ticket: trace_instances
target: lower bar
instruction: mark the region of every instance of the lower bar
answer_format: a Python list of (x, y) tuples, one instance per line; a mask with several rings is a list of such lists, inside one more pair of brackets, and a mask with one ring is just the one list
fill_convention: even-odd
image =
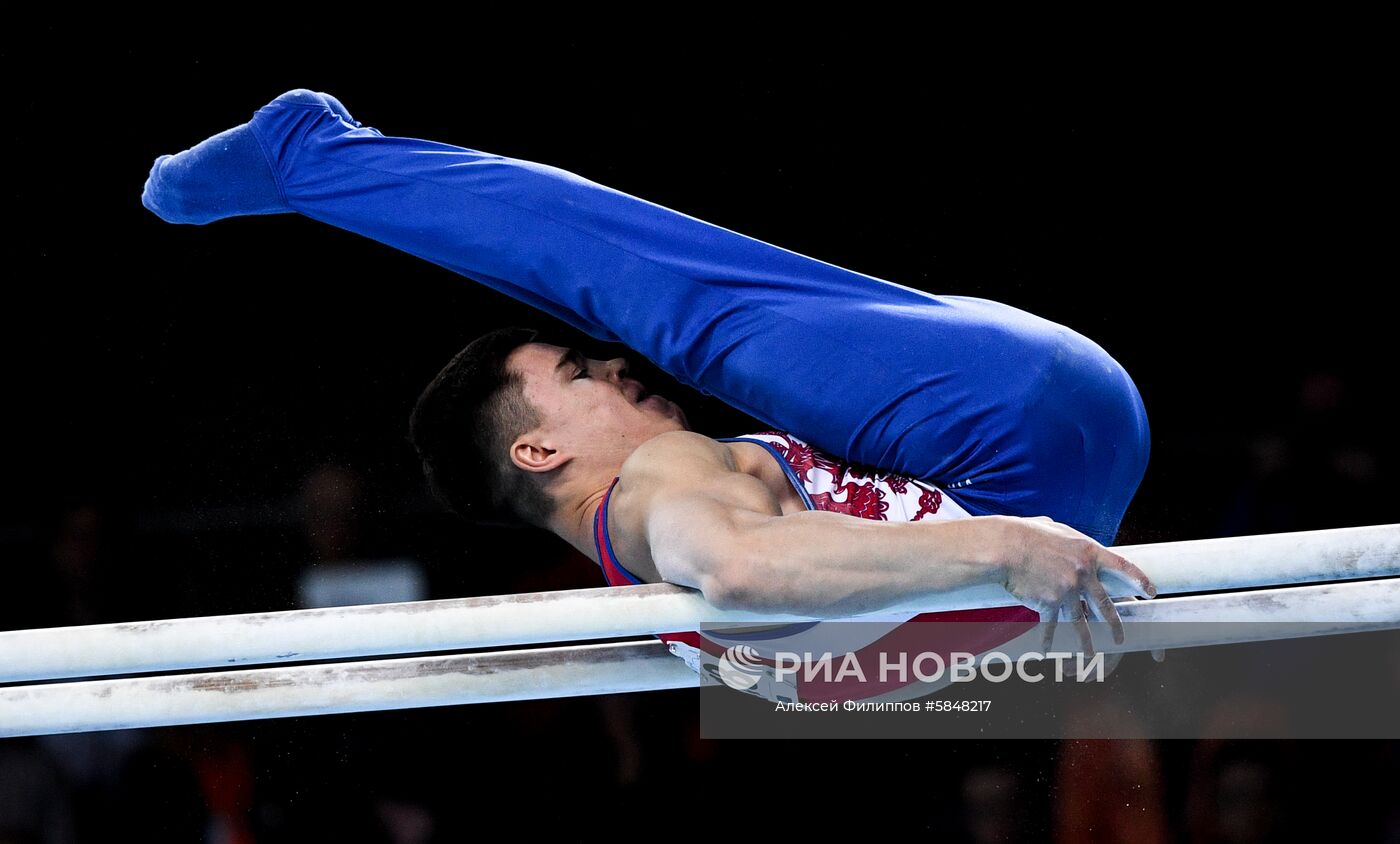
[(659, 640), (413, 658), (8, 687), (0, 689), (0, 737), (5, 737), (290, 717), (698, 687), (700, 679)]

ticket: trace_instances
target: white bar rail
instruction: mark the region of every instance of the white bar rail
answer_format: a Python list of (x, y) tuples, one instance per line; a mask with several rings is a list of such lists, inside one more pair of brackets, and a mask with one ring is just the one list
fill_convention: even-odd
[[(724, 622), (783, 622), (810, 617), (714, 609), (697, 591), (668, 584), (593, 589), (17, 631), (0, 632), (0, 683), (9, 682), (402, 654), (624, 637), (693, 630)], [(1161, 595), (1400, 575), (1400, 524), (1125, 546), (1113, 549), (1146, 571)], [(953, 591), (891, 609), (930, 612), (1016, 604), (1000, 586), (984, 586)], [(1114, 596), (1133, 595), (1128, 585), (1104, 579)]]
[[(286, 717), (698, 687), (700, 678), (659, 640), (638, 641), (358, 662), (0, 687), (0, 737)], [(1125, 643), (1095, 642), (1103, 652), (1132, 651), (1400, 629), (1400, 578), (1172, 598), (1119, 604), (1125, 627)], [(1054, 650), (1074, 651), (1078, 639), (1068, 623), (1058, 625)], [(1037, 632), (1033, 630), (1017, 642), (1034, 651)], [(1205, 622), (1210, 624), (1147, 624), (1142, 622)], [(1012, 642), (998, 651), (1020, 653)]]

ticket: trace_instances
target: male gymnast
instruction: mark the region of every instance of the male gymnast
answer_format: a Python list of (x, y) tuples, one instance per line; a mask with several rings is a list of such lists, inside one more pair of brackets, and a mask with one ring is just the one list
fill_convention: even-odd
[(625, 359), (595, 360), (522, 328), (491, 332), (458, 353), (423, 392), (410, 419), (410, 434), (435, 497), (464, 516), (485, 507), (553, 532), (599, 564), (610, 584), (666, 581), (696, 588), (716, 607), (839, 618), (875, 615), (892, 605), (972, 584), (1003, 585), (1010, 606), (977, 614), (920, 614), (919, 620), (980, 617), (1010, 621), (1073, 621), (1085, 651), (1091, 653), (1090, 612), (1123, 634), (1103, 572), (1148, 598), (1156, 588), (1136, 566), (1108, 549), (1147, 465), (1150, 433), (1141, 399), (1129, 375), (1099, 345), (1065, 327), (989, 299), (925, 293), (798, 254), (620, 192), (558, 168), (431, 141), (386, 135), (354, 119), (335, 97), (299, 88), (275, 98), (244, 123), (152, 165), (142, 204), (168, 222), (200, 224), (238, 215), (301, 213), (424, 258), (521, 300), (600, 341), (625, 344), (686, 384), (725, 401), (774, 429), (720, 441), (691, 432), (682, 409), (629, 378)]

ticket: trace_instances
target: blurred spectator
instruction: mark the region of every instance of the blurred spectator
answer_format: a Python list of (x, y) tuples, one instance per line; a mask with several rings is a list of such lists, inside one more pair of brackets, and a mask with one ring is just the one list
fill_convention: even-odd
[(299, 604), (304, 607), (322, 607), (425, 600), (428, 596), (427, 578), (421, 565), (410, 558), (383, 558), (366, 538), (365, 488), (360, 475), (348, 466), (327, 463), (314, 468), (302, 481), (298, 498), (303, 535), (311, 555), (310, 564), (303, 569), (298, 582)]
[(1022, 834), (1024, 827), (1018, 808), (1024, 799), (1022, 777), (1015, 768), (1003, 764), (977, 766), (968, 771), (963, 779), (961, 792), (964, 814), (963, 820), (970, 839), (978, 844), (1027, 840), (1027, 836)]
[(1294, 809), (1309, 804), (1303, 795), (1294, 793), (1292, 773), (1296, 770), (1295, 745), (1291, 742), (1201, 740), (1197, 743), (1188, 797), (1187, 816), (1191, 841), (1201, 844), (1245, 844), (1283, 839), (1294, 829)]
[(104, 526), (97, 507), (90, 504), (83, 504), (67, 511), (62, 517), (58, 533), (50, 547), (50, 554), (61, 589), (60, 603), (61, 623), (67, 625), (92, 624), (105, 619), (102, 601), (111, 595), (107, 590), (99, 588), (100, 581), (111, 577), (111, 569), (104, 569), (102, 537)]
[(298, 498), (304, 533), (314, 560), (319, 562), (352, 560), (360, 554), (362, 542), (361, 523), (364, 493), (363, 483), (358, 473), (348, 467), (327, 463), (316, 467), (305, 476), (301, 483)]
[(71, 802), (57, 767), (43, 751), (31, 740), (0, 740), (0, 844), (69, 844), (76, 841)]
[(1384, 523), (1394, 519), (1393, 499), (1387, 497), (1382, 483), (1384, 442), (1374, 420), (1357, 401), (1347, 380), (1337, 372), (1316, 368), (1300, 377), (1291, 405), (1271, 421), (1267, 429), (1250, 435), (1244, 476), (1230, 500), (1220, 523), (1221, 535), (1244, 535)]
[(110, 608), (118, 599), (117, 567), (110, 544), (110, 528), (108, 515), (100, 503), (88, 498), (79, 498), (52, 509), (37, 532), (36, 554), (29, 563), (17, 567), (8, 574), (14, 579), (0, 621), (5, 628), (27, 628), (89, 624), (112, 620)]
[[(1164, 800), (1162, 776), (1154, 742), (1138, 739), (1077, 739), (1061, 742), (1056, 771), (1055, 840), (1065, 842), (1166, 842), (1170, 837)], [(1114, 714), (1099, 710), (1094, 714), (1112, 718)]]
[(976, 764), (964, 773), (960, 793), (962, 804), (962, 823), (968, 840), (978, 844), (992, 844), (996, 841), (1030, 841), (1043, 840), (1038, 819), (1029, 814), (1028, 808), (1035, 804), (1029, 791), (1025, 766), (997, 761), (997, 763)]

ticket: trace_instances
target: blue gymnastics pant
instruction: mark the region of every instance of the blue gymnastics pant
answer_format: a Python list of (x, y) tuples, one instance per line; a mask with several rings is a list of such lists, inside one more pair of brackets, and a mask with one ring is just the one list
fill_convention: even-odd
[(937, 483), (973, 514), (1046, 515), (1110, 544), (1149, 460), (1149, 428), (1140, 395), (1126, 371), (1097, 344), (1070, 329), (1009, 306), (981, 298), (925, 293), (783, 249), (604, 186), (559, 168), (421, 139), (389, 136), (316, 103), (275, 101), (257, 112), (250, 123), (291, 210), (426, 259), (533, 306), (597, 340), (625, 344), (686, 384), (842, 459)]

